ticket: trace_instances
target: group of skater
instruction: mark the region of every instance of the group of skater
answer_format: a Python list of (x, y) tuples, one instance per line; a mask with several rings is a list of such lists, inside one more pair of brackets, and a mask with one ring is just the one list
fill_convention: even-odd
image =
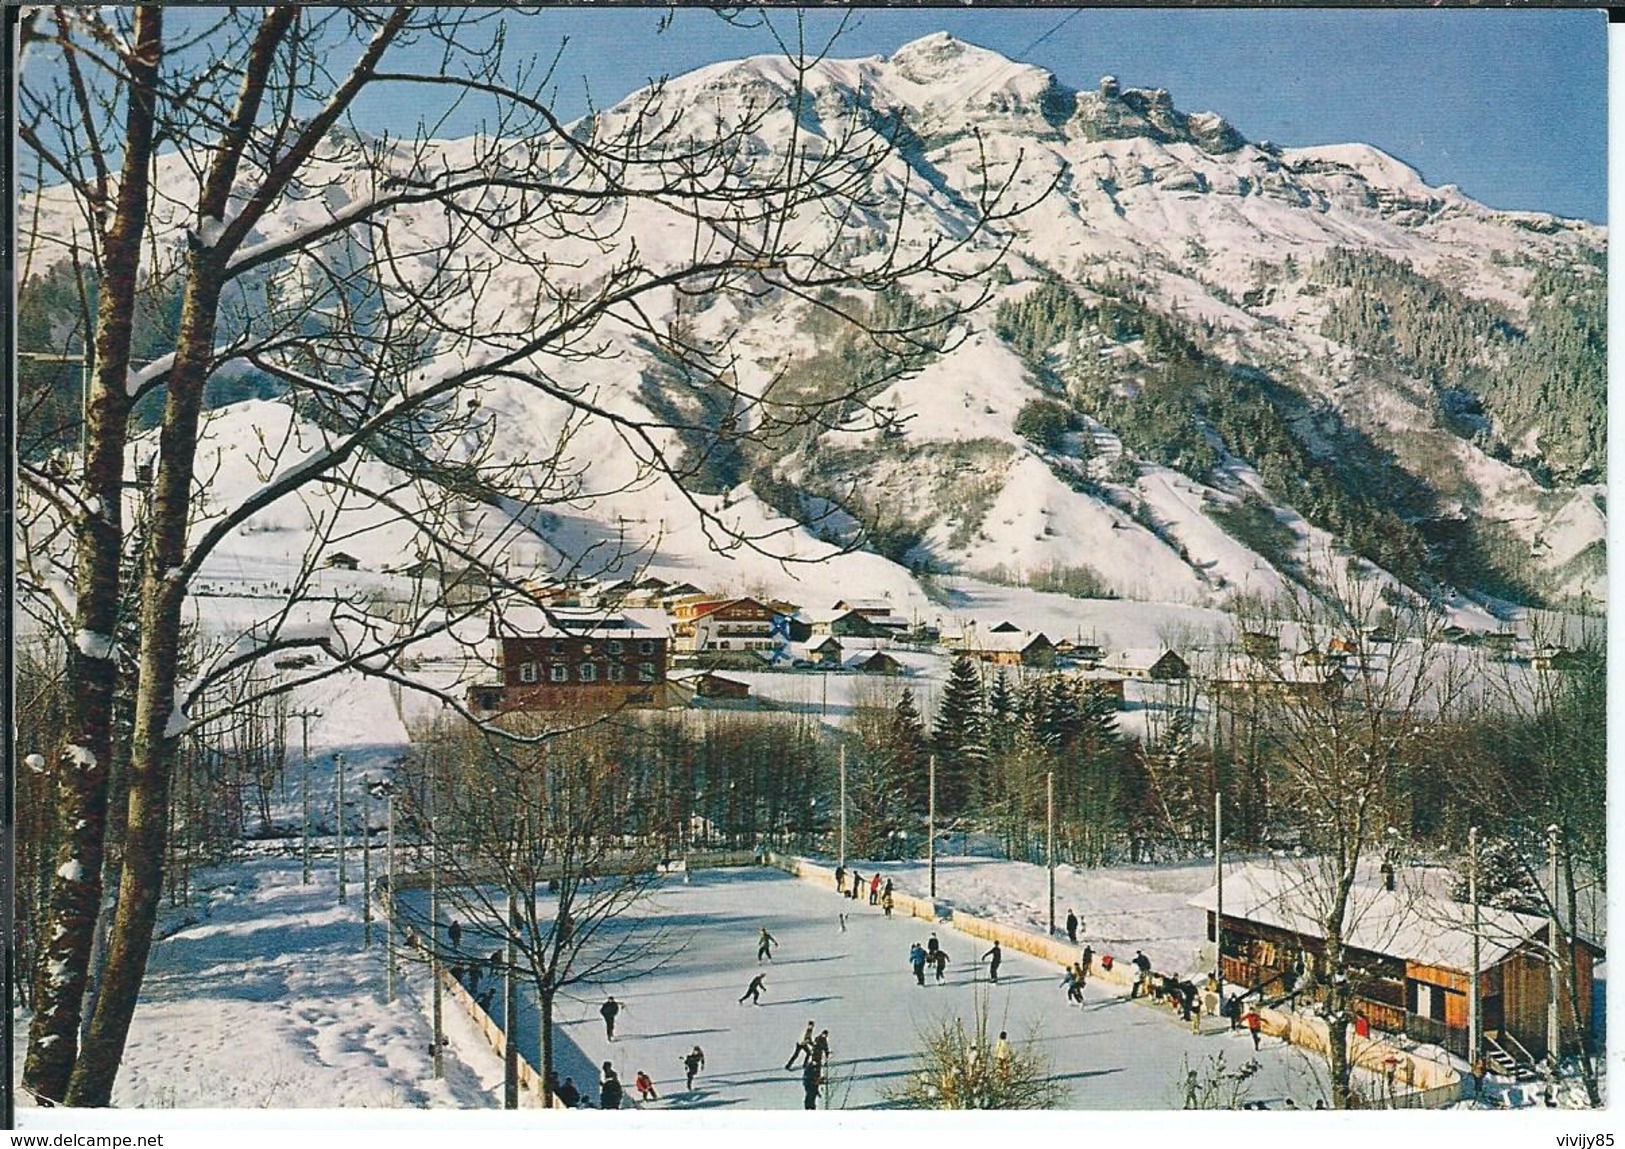
[[(855, 901), (867, 894), (868, 905), (881, 907), (887, 917), (891, 917), (894, 906), (893, 884), (891, 878), (882, 879), (878, 871), (866, 879), (855, 869), (850, 872), (850, 885), (848, 881), (849, 873), (843, 863), (835, 869), (836, 892)], [(845, 928), (846, 917), (844, 912), (840, 915), (843, 932)]]
[(785, 1071), (793, 1070), (799, 1057), (802, 1061), (803, 1108), (810, 1110), (815, 1109), (820, 1091), (826, 1083), (826, 1067), (829, 1063), (831, 1051), (828, 1028), (823, 1029), (815, 1035), (816, 1022), (810, 1018), (785, 1065)]
[[(605, 1110), (620, 1109), (625, 1099), (625, 1089), (612, 1062), (607, 1060), (602, 1063), (599, 1080), (599, 1099), (597, 1107)], [(555, 1074), (549, 1074), (552, 1095), (566, 1108), (594, 1108), (591, 1095), (584, 1095), (571, 1077), (566, 1076), (560, 1084)], [(697, 1043), (681, 1060), (685, 1071), (686, 1088), (692, 1092), (696, 1075), (705, 1066), (705, 1054)], [(640, 1104), (659, 1100), (659, 1095), (652, 1078), (645, 1070), (640, 1069), (635, 1073), (634, 1084)]]
[[(604, 1109), (619, 1109), (625, 1097), (625, 1090), (611, 1061), (604, 1061), (600, 1073), (600, 1107)], [(550, 1077), (553, 1095), (567, 1108), (591, 1107), (591, 1097), (584, 1097), (570, 1076), (561, 1083)], [(616, 1041), (616, 1025), (619, 1015), (628, 1007), (611, 994), (598, 1009), (604, 1022), (606, 1041)], [(695, 1077), (705, 1064), (705, 1054), (697, 1043), (682, 1059), (687, 1090), (693, 1091)], [(644, 1070), (639, 1068), (634, 1077), (634, 1086), (641, 1102), (660, 1100), (652, 1077)]]

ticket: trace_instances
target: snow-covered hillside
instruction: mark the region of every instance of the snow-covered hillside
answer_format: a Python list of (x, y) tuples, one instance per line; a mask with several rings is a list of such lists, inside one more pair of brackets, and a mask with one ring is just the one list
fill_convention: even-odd
[[(1595, 257), (1603, 230), (1587, 223), (1490, 209), (1365, 144), (1293, 148), (1246, 140), (1217, 114), (1182, 112), (1165, 90), (1122, 89), (1108, 76), (1095, 91), (1071, 91), (1046, 72), (938, 33), (879, 58), (817, 61), (805, 75), (771, 56), (717, 64), (669, 81), (652, 107), (638, 94), (600, 114), (597, 129), (608, 134), (679, 108), (673, 140), (694, 139), (744, 116), (753, 124), (747, 170), (767, 170), (791, 143), (814, 156), (842, 141), (893, 151), (867, 178), (862, 208), (839, 226), (812, 211), (785, 221), (799, 242), (845, 250), (856, 268), (888, 251), (923, 253), (935, 240), (974, 237), (949, 265), (984, 268), (1009, 243), (1002, 266), (970, 285), (927, 278), (908, 286), (926, 306), (988, 287), (989, 305), (968, 316), (941, 353), (870, 399), (893, 417), (886, 435), (860, 421), (822, 434), (823, 463), (758, 457), (726, 494), (700, 494), (649, 470), (647, 451), (610, 419), (576, 419), (567, 405), (512, 377), (482, 383), (480, 424), (490, 460), (547, 470), (555, 508), (511, 526), (474, 507), (516, 565), (558, 572), (621, 551), (598, 575), (645, 569), (715, 587), (803, 597), (806, 580), (858, 587), (906, 612), (928, 604), (909, 568), (982, 575), (1021, 586), (1046, 573), (1082, 571), (1106, 592), (1138, 600), (1222, 606), (1236, 593), (1272, 593), (1334, 539), (1310, 529), (1297, 491), (1245, 481), (1246, 457), (1210, 475), (1179, 475), (1120, 445), (1108, 470), (1087, 435), (1055, 451), (1015, 433), (1022, 407), (1069, 384), (1070, 365), (1045, 378), (996, 331), (995, 309), (1049, 279), (1094, 305), (1124, 298), (1197, 334), (1214, 367), (1259, 370), (1416, 471), (1435, 465), (1446, 442), (1450, 481), (1437, 510), (1491, 525), (1549, 600), (1606, 595), (1600, 552), (1607, 519), (1588, 488), (1547, 488), (1469, 439), (1439, 431), (1434, 381), (1370, 378), (1368, 359), (1326, 333), (1335, 300), (1309, 271), (1332, 251), (1375, 253), (1523, 323), (1537, 268)], [(687, 301), (670, 291), (645, 299), (637, 318), (612, 313), (597, 331), (602, 353), (539, 351), (524, 366), (579, 402), (654, 426), (650, 443), (673, 450), (681, 437), (655, 402), (681, 401), (645, 331), (685, 323), (695, 338), (728, 348), (733, 380), (748, 395), (818, 348), (799, 301), (767, 290)], [(536, 260), (526, 228), (469, 237), (469, 250), (444, 255), (441, 208), (403, 204), (382, 221), (414, 250), (394, 265), (407, 292), (467, 274), (480, 290), (448, 295), (444, 317), (486, 337), (442, 338), (425, 349), (424, 377), (511, 347), (548, 291), (597, 289), (607, 273), (589, 235), (546, 235), (547, 260)], [(843, 484), (864, 493), (857, 519), (900, 518), (914, 533), (906, 552), (840, 556), (826, 572), (803, 565), (839, 549), (758, 497), (770, 476), (823, 495)], [(345, 136), (263, 223), (248, 248), (331, 221), (380, 193), (379, 175), (354, 165), (355, 141)], [(695, 249), (691, 225), (658, 201), (629, 201), (614, 225), (652, 269), (678, 265)], [(184, 246), (195, 177), (178, 154), (158, 160), (154, 251), (177, 252)], [(1116, 389), (1132, 397), (1164, 364), (1139, 338), (1084, 333)], [(1247, 494), (1302, 541), (1287, 554), (1262, 552), (1218, 514)], [(233, 412), (214, 434), (225, 445), (281, 440), (286, 417), (258, 404)], [(1009, 175), (1028, 210), (982, 236), (975, 232), (977, 190)], [(253, 451), (224, 453), (209, 496), (229, 505), (261, 481)], [(41, 233), (70, 236), (79, 224), (60, 188), (40, 198)], [(253, 554), (292, 536), (305, 509), (285, 507), (263, 517)], [(477, 153), (476, 140), (431, 143), (428, 162), (459, 163)], [(560, 148), (530, 158), (559, 179), (587, 179)], [(762, 553), (716, 545), (734, 529), (763, 537)], [(409, 163), (410, 148), (383, 149), (382, 167)], [(414, 540), (391, 535), (383, 545), (408, 553)], [(306, 260), (276, 274), (316, 275)], [(342, 236), (323, 248), (324, 259), (343, 254)], [(1297, 426), (1313, 455), (1317, 433)], [(345, 510), (363, 529), (369, 510)], [(1077, 347), (1047, 350), (1076, 362)]]

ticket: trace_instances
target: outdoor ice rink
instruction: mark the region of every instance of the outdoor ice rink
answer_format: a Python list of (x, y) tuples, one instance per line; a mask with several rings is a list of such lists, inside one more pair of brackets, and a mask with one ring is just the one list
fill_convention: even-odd
[[(1016, 1044), (1031, 1038), (1052, 1058), (1054, 1075), (1069, 1092), (1065, 1107), (1081, 1109), (1178, 1109), (1184, 1104), (1184, 1063), (1199, 1069), (1218, 1051), (1232, 1070), (1253, 1056), (1250, 1037), (1207, 1018), (1205, 1035), (1193, 1035), (1170, 1008), (1122, 998), (1116, 988), (1090, 983), (1082, 1007), (1067, 1003), (1058, 967), (1006, 949), (998, 986), (991, 985), (979, 960), (990, 946), (946, 926), (898, 916), (837, 896), (834, 890), (769, 868), (695, 871), (688, 882), (673, 876), (636, 912), (656, 917), (683, 949), (658, 969), (599, 986), (576, 986), (559, 1002), (556, 1068), (596, 1099), (599, 1064), (612, 1061), (632, 1102), (637, 1071), (648, 1071), (661, 1097), (646, 1108), (798, 1109), (803, 1102), (799, 1071), (783, 1068), (808, 1020), (831, 1033), (833, 1084), (821, 1108), (887, 1107), (887, 1094), (918, 1068), (919, 1034), (935, 1020), (956, 1014), (971, 1022), (978, 993), (987, 997), (992, 1035), (1004, 1028)], [(1247, 1097), (1281, 1109), (1288, 1097), (1307, 1110), (1323, 1094), (1324, 1070), (1313, 1057), (1265, 1036)], [(933, 930), (951, 959), (945, 983), (916, 986), (907, 958), (911, 942), (925, 942)], [(521, 993), (519, 1015), (522, 1054), (539, 1066), (537, 1017), (532, 994)], [(692, 1092), (684, 1089), (682, 1057), (698, 1043), (707, 1060)], [(614, 1042), (607, 1041), (599, 1007), (610, 992), (624, 1004)], [(756, 961), (757, 934), (764, 925), (779, 942), (771, 962)], [(758, 1006), (738, 1001), (755, 973), (766, 972), (766, 990)], [(476, 935), (472, 952), (487, 953), (494, 946)], [(846, 933), (838, 927), (841, 910), (850, 914)], [(492, 1009), (500, 1022), (501, 993)]]

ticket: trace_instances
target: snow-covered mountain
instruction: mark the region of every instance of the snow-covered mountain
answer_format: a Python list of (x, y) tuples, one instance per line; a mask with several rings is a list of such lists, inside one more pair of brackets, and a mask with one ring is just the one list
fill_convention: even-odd
[[(866, 526), (869, 552), (838, 559), (838, 580), (907, 609), (927, 604), (921, 573), (951, 573), (1074, 593), (1210, 606), (1307, 576), (1328, 556), (1421, 587), (1546, 603), (1604, 599), (1601, 338), (1585, 324), (1601, 308), (1603, 229), (1585, 222), (1489, 208), (1365, 144), (1294, 148), (1247, 140), (1216, 113), (1181, 111), (1166, 91), (1125, 89), (1107, 76), (1094, 91), (1072, 91), (1047, 72), (937, 33), (880, 58), (822, 61), (802, 78), (783, 60), (765, 57), (708, 66), (599, 114), (605, 130), (681, 110), (677, 132), (697, 138), (745, 108), (757, 111), (749, 162), (847, 137), (895, 147), (869, 181), (878, 205), (910, 193), (906, 209), (788, 220), (860, 261), (884, 250), (922, 251), (935, 236), (975, 237), (974, 202), (991, 179), (1018, 169), (1012, 192), (1032, 207), (966, 248), (964, 267), (1010, 250), (979, 283), (916, 282), (913, 301), (925, 309), (990, 287), (992, 295), (919, 370), (876, 391), (870, 404), (891, 417), (828, 430), (789, 454), (740, 453), (688, 485), (645, 474), (618, 429), (599, 420), (575, 428), (557, 465), (584, 496), (532, 521), (512, 553), (538, 568), (562, 568), (593, 543), (634, 541), (626, 563), (711, 585), (805, 597), (807, 569), (712, 547), (696, 505), (726, 523), (775, 532), (767, 546), (794, 560), (828, 553)], [(746, 393), (829, 354), (807, 305), (785, 294), (722, 295), (698, 303), (668, 293), (645, 304), (646, 317), (727, 347)], [(606, 355), (537, 359), (541, 368), (610, 411), (719, 423), (730, 413), (709, 408), (631, 324), (602, 328)], [(522, 387), (496, 384), (481, 398), (497, 460), (553, 458), (565, 414)], [(313, 226), (369, 193), (368, 176), (337, 161), (315, 165), (304, 196), (279, 205), (261, 232)], [(632, 202), (625, 224), (652, 265), (684, 259), (692, 236), (670, 212)], [(535, 298), (539, 264), (520, 260), (480, 274), (480, 319)], [(161, 163), (154, 232), (181, 244), (189, 169), (172, 155)], [(550, 287), (595, 285), (590, 238), (553, 238)], [(401, 207), (392, 224), (433, 237), (439, 208)], [(65, 201), (46, 194), (41, 228), (73, 229)], [(470, 354), (447, 338), (427, 350), (430, 360)], [(263, 406), (225, 415), (251, 425)], [(470, 144), (436, 144), (454, 159)]]

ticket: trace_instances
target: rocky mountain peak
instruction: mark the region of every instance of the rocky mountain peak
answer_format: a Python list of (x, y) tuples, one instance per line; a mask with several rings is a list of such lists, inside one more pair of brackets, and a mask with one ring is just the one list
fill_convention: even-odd
[(1147, 137), (1162, 143), (1187, 142), (1213, 155), (1234, 152), (1248, 141), (1223, 118), (1211, 112), (1186, 113), (1177, 109), (1167, 89), (1122, 88), (1115, 76), (1108, 75), (1101, 78), (1095, 91), (1078, 95), (1070, 127), (1089, 140)]

